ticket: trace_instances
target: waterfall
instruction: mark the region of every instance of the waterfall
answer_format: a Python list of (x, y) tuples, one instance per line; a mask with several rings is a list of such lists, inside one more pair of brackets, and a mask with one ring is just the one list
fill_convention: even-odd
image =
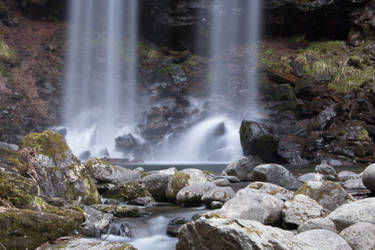
[[(260, 114), (256, 100), (257, 92), (257, 78), (258, 46), (261, 25), (260, 20), (261, 16), (262, 0), (216, 0), (209, 3), (209, 56), (210, 60), (208, 77), (209, 85), (209, 95), (206, 99), (210, 101), (210, 116), (188, 129), (179, 137), (173, 141), (165, 142), (156, 159), (163, 161), (184, 162), (228, 162), (238, 159), (242, 154), (239, 135), (239, 127), (242, 119), (249, 119), (256, 120), (260, 118)], [(233, 69), (237, 70), (233, 79)], [(240, 60), (238, 54), (244, 54)]]
[[(135, 153), (129, 148), (134, 141), (142, 146), (139, 150), (148, 161), (200, 162), (222, 162), (236, 160), (242, 153), (238, 130), (242, 119), (257, 119), (256, 87), (257, 79), (256, 66), (258, 59), (258, 43), (260, 32), (261, 0), (218, 0), (212, 1), (202, 0), (208, 8), (208, 18), (201, 18), (208, 21), (208, 77), (209, 94), (201, 102), (208, 100), (208, 105), (203, 104), (204, 116), (198, 115), (189, 121), (182, 132), (169, 131), (162, 143), (156, 141), (151, 147), (143, 137), (137, 122), (143, 122), (135, 116), (141, 114), (145, 110), (137, 109), (137, 99), (140, 94), (137, 90), (138, 4), (139, 0), (70, 0), (69, 15), (68, 52), (66, 59), (65, 86), (65, 96), (63, 114), (63, 126), (67, 128), (66, 140), (77, 155), (90, 151), (91, 155), (99, 157), (103, 156), (136, 158)], [(124, 148), (129, 151), (129, 156), (116, 151), (115, 138), (125, 135), (119, 141), (125, 143)]]
[(135, 122), (136, 70), (137, 62), (136, 58), (138, 19), (138, 0), (70, 0), (69, 15), (68, 50), (65, 73), (65, 94), (63, 116), (63, 126), (68, 128), (67, 141), (76, 154), (88, 150), (96, 156), (102, 156), (110, 152), (115, 152), (114, 145), (114, 140), (124, 124), (128, 125)]

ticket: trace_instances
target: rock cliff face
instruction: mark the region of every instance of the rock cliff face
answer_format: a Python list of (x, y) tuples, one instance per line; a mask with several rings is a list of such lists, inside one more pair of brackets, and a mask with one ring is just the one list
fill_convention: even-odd
[[(144, 37), (158, 44), (162, 44), (177, 49), (192, 49), (196, 51), (206, 51), (208, 44), (208, 28), (212, 21), (208, 10), (213, 6), (220, 4), (216, 1), (208, 0), (178, 0), (174, 1), (164, 0), (159, 1), (143, 0), (141, 2), (142, 9), (141, 10), (142, 29)], [(348, 33), (351, 26), (351, 20), (348, 16), (357, 8), (362, 7), (368, 0), (347, 0), (343, 1), (333, 0), (315, 0), (311, 1), (295, 0), (263, 0), (265, 14), (263, 20), (266, 34), (277, 35), (284, 35), (292, 33), (304, 32), (314, 37), (345, 37)], [(233, 15), (242, 16), (246, 15), (243, 8), (229, 9), (223, 8), (223, 15)], [(200, 43), (196, 45), (195, 40), (199, 39)]]

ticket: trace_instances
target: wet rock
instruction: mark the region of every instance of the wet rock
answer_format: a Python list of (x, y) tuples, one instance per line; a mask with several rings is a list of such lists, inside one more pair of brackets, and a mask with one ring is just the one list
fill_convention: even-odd
[(303, 194), (308, 196), (319, 203), (320, 205), (329, 210), (332, 211), (342, 205), (351, 202), (355, 199), (348, 193), (338, 184), (333, 182), (327, 181), (322, 182), (316, 181), (309, 181), (302, 186), (296, 191), (296, 195)]
[(60, 249), (69, 250), (79, 250), (83, 249), (92, 250), (137, 250), (129, 244), (125, 243), (105, 241), (100, 240), (93, 238), (72, 238), (63, 238), (52, 244), (45, 244), (36, 249), (41, 250), (56, 250)]
[(220, 210), (218, 210), (218, 213), (228, 218), (249, 220), (253, 220), (258, 221), (264, 224), (271, 225), (279, 225), (281, 221), (281, 212), (284, 202), (281, 200), (273, 196), (261, 191), (255, 190), (249, 188), (245, 188), (237, 192), (234, 198), (226, 202)]
[(115, 215), (108, 213), (104, 213), (93, 208), (88, 206), (83, 206), (83, 210), (85, 218), (85, 222), (82, 228), (82, 235), (88, 237), (98, 237), (103, 233), (104, 233), (113, 219)]
[(125, 168), (112, 165), (104, 161), (97, 158), (96, 159), (85, 162), (85, 166), (89, 169), (92, 174), (93, 178), (95, 178), (98, 182), (105, 183), (117, 183), (126, 182), (134, 180), (139, 179), (141, 175), (139, 173)]
[(89, 151), (85, 151), (81, 153), (78, 157), (81, 161), (85, 161), (89, 159), (91, 155), (91, 152)]
[(172, 175), (156, 173), (151, 174), (144, 177), (143, 182), (148, 192), (154, 197), (156, 201), (165, 201), (166, 199), (166, 188), (167, 190), (169, 180), (173, 174)]
[(149, 150), (146, 143), (145, 143), (143, 139), (138, 136), (136, 136), (132, 134), (129, 134), (115, 138), (115, 147), (117, 151), (122, 152), (124, 156), (129, 157), (129, 155), (136, 158), (142, 158), (145, 152), (148, 152)]
[(0, 207), (0, 223), (2, 226), (0, 229), (0, 233), (1, 245), (6, 249), (34, 249), (48, 241), (53, 241), (62, 236), (68, 235), (80, 230), (81, 224), (84, 220), (83, 216), (80, 212), (69, 210), (61, 211), (63, 210), (54, 210), (59, 212), (59, 214), (37, 211)]
[(140, 197), (150, 197), (151, 195), (147, 190), (143, 183), (139, 181), (129, 181), (131, 182), (122, 183), (117, 185), (111, 189), (103, 193), (103, 197), (107, 198), (116, 199), (123, 202), (130, 201)]
[(231, 183), (236, 183), (240, 182), (240, 179), (238, 177), (234, 176), (215, 176), (214, 178), (215, 180), (222, 179), (228, 180)]
[(325, 215), (325, 211), (323, 207), (319, 205), (319, 203), (305, 195), (297, 195), (290, 201), (286, 201), (283, 209), (282, 210), (283, 222), (287, 227), (296, 228), (311, 219), (322, 217)]
[(278, 155), (277, 151), (279, 146), (279, 140), (273, 135), (272, 130), (268, 127), (262, 124), (251, 121), (246, 121), (244, 120), (241, 125), (240, 132), (240, 138), (243, 151), (245, 156), (251, 155), (259, 157), (262, 161), (267, 162), (273, 162), (278, 161)]
[(350, 179), (345, 181), (343, 185), (344, 188), (347, 189), (351, 190), (356, 189), (366, 189), (366, 185), (365, 187), (361, 178), (357, 178), (359, 179)]
[(136, 217), (141, 216), (139, 215), (143, 213), (143, 210), (140, 208), (135, 206), (123, 205), (109, 205), (106, 204), (102, 205), (92, 205), (92, 207), (104, 213), (108, 213), (120, 218), (125, 217)]
[(370, 223), (363, 222), (359, 222), (343, 230), (340, 234), (341, 237), (347, 241), (350, 246), (354, 249), (375, 249), (375, 225)]
[(375, 164), (371, 164), (365, 169), (362, 175), (362, 180), (364, 185), (374, 193), (375, 191)]
[(175, 200), (178, 192), (185, 187), (190, 185), (197, 184), (201, 184), (206, 183), (207, 179), (205, 175), (201, 170), (195, 169), (185, 169), (180, 171), (179, 171), (171, 177), (168, 183), (168, 184), (166, 192), (166, 198), (169, 200)]
[(338, 181), (343, 182), (344, 182), (351, 179), (356, 179), (361, 178), (360, 175), (357, 174), (351, 171), (341, 171), (340, 173), (339, 171), (338, 178), (337, 176), (338, 180)]
[(155, 205), (155, 199), (152, 197), (139, 197), (135, 199), (128, 202), (128, 204), (133, 205), (140, 206), (151, 207)]
[(17, 152), (19, 148), (17, 145), (4, 142), (0, 142), (0, 147), (1, 147), (8, 150), (13, 152)]
[(362, 157), (373, 154), (371, 144), (372, 144), (372, 140), (366, 128), (366, 122), (354, 120), (356, 121), (349, 121), (351, 122), (346, 123), (344, 127), (336, 130), (336, 134), (335, 136), (338, 142), (335, 149), (336, 152), (345, 156), (345, 151), (349, 151), (353, 152), (356, 157)]
[(278, 198), (284, 201), (290, 200), (294, 195), (294, 192), (288, 190), (284, 188), (274, 184), (262, 182), (255, 182), (248, 185), (247, 188), (249, 188), (265, 192)]
[(288, 189), (295, 189), (300, 188), (301, 184), (291, 172), (282, 166), (281, 165), (273, 164), (264, 164), (258, 166), (253, 169), (253, 171), (250, 176), (250, 180), (253, 181), (259, 181), (271, 183), (281, 186)]
[(84, 165), (76, 158), (66, 143), (63, 137), (47, 130), (42, 133), (33, 133), (26, 136), (22, 141), (20, 145), (21, 152), (29, 158), (33, 165), (33, 170), (34, 178), (38, 180), (38, 184), (42, 195), (51, 198), (62, 198), (68, 200), (76, 200), (81, 201), (87, 204), (100, 203), (99, 195), (93, 180), (90, 176), (88, 171)]
[(295, 240), (296, 239), (307, 244), (311, 244), (312, 245), (317, 249), (321, 249), (344, 250), (350, 250), (352, 249), (348, 243), (345, 240), (335, 233), (331, 231), (322, 229), (314, 229), (316, 230), (312, 230), (306, 231), (295, 236)]
[(293, 233), (274, 227), (262, 225), (262, 224), (256, 221), (238, 219), (236, 220), (229, 220), (221, 217), (214, 213), (209, 213), (188, 224), (183, 227), (179, 235), (179, 240), (176, 246), (176, 250), (205, 249), (314, 249), (312, 245), (303, 243), (293, 239), (294, 237)]
[(298, 227), (297, 232), (300, 233), (311, 230), (319, 229), (323, 229), (328, 230), (334, 232), (336, 232), (336, 228), (334, 223), (330, 220), (326, 218), (314, 218), (316, 219), (311, 219), (302, 224)]
[(230, 186), (230, 184), (231, 184), (229, 180), (225, 179), (218, 179), (211, 181), (216, 185), (221, 187)]
[(320, 163), (322, 164), (316, 166), (315, 169), (315, 171), (322, 175), (323, 175), (323, 179), (328, 180), (335, 181), (337, 177), (337, 174), (335, 169), (331, 166), (327, 164), (323, 163)]
[(177, 237), (183, 225), (184, 225), (189, 222), (188, 221), (186, 218), (183, 217), (179, 217), (172, 220), (168, 223), (167, 229), (167, 233), (168, 235), (173, 237)]
[(366, 199), (360, 200), (343, 205), (339, 207), (326, 217), (334, 222), (338, 231), (341, 231), (346, 228), (359, 222), (367, 222), (375, 225), (375, 198), (368, 198)]
[(260, 164), (260, 161), (250, 156), (251, 157), (243, 157), (240, 159), (234, 162), (229, 165), (223, 170), (222, 175), (234, 176), (239, 178), (241, 180), (246, 180), (248, 175), (256, 166)]
[(209, 191), (217, 188), (218, 187), (214, 184), (210, 182), (204, 182), (206, 183), (198, 184), (194, 184), (187, 186), (183, 188), (177, 193), (176, 200), (177, 203), (182, 206), (199, 206), (201, 203), (201, 199), (204, 194)]
[(306, 173), (308, 174), (304, 174), (300, 176), (297, 178), (299, 181), (304, 183), (310, 181), (314, 181), (315, 179), (315, 173)]
[(212, 189), (207, 192), (205, 192), (201, 198), (202, 202), (210, 209), (214, 209), (222, 207), (224, 203), (231, 199), (235, 196), (235, 194), (232, 188), (228, 187), (217, 187), (213, 189)]
[(106, 205), (120, 205), (120, 201), (112, 199), (105, 199), (103, 203)]

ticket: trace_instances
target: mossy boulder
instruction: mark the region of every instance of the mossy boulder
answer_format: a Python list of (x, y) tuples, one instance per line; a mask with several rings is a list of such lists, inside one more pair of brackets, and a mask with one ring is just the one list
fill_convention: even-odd
[(342, 126), (334, 131), (335, 136), (338, 142), (337, 145), (336, 152), (340, 154), (350, 151), (352, 155), (354, 155), (358, 157), (362, 157), (373, 154), (372, 147), (372, 140), (367, 129), (367, 125), (362, 121), (358, 121), (354, 120), (347, 123)]
[(105, 192), (103, 195), (104, 197), (118, 200), (124, 202), (133, 200), (140, 197), (148, 197), (152, 195), (147, 191), (147, 190), (145, 186), (141, 182), (134, 180), (136, 181), (132, 181), (118, 185), (114, 188)]
[(296, 191), (296, 195), (303, 194), (308, 196), (319, 203), (320, 205), (329, 210), (332, 211), (341, 206), (350, 202), (354, 201), (354, 198), (347, 192), (338, 184), (334, 182), (328, 181), (321, 182), (315, 181), (308, 181)]
[(5, 171), (18, 173), (22, 176), (27, 176), (27, 171), (29, 166), (29, 162), (27, 158), (22, 154), (17, 152), (13, 152), (1, 147), (0, 148), (0, 165)]
[(290, 84), (276, 84), (274, 87), (274, 99), (277, 101), (293, 100), (295, 97), (293, 90), (293, 89)]
[(110, 164), (100, 159), (96, 158), (85, 162), (86, 169), (87, 168), (94, 179), (100, 183), (108, 183), (121, 182), (125, 182), (137, 179), (141, 177), (140, 173), (121, 167)]
[(273, 162), (277, 161), (278, 155), (277, 151), (279, 146), (279, 140), (273, 135), (272, 130), (268, 127), (262, 124), (256, 122), (243, 120), (240, 129), (240, 138), (243, 151), (246, 156), (250, 155), (254, 156), (258, 156), (262, 161), (267, 162)]
[(68, 200), (77, 200), (87, 204), (99, 203), (100, 199), (99, 194), (93, 180), (85, 167), (72, 152), (61, 135), (60, 135), (47, 130), (41, 133), (33, 133), (26, 136), (22, 141), (20, 145), (21, 152), (29, 157), (36, 175), (35, 177), (38, 181), (38, 184), (40, 188), (41, 194), (51, 198), (60, 198)]
[(38, 187), (36, 183), (30, 178), (26, 178), (19, 175), (15, 173), (3, 171), (0, 171), (0, 199), (9, 203), (13, 206), (19, 208), (25, 208), (32, 209), (36, 205), (35, 203), (37, 199), (38, 191)]
[(80, 230), (81, 224), (84, 220), (82, 214), (73, 210), (61, 210), (58, 214), (54, 213), (29, 210), (23, 210), (11, 208), (0, 207), (0, 243), (7, 249), (34, 249), (48, 241), (52, 242), (62, 236), (72, 234), (74, 230)]
[(166, 191), (166, 197), (168, 200), (175, 201), (178, 192), (184, 188), (185, 187), (194, 184), (201, 184), (206, 183), (207, 179), (205, 175), (201, 170), (195, 169), (185, 169), (180, 171), (179, 171), (170, 178)]
[(121, 218), (122, 217), (136, 217), (140, 216), (140, 212), (138, 207), (134, 206), (130, 206), (114, 205), (108, 205), (102, 204), (100, 205), (92, 205), (92, 207), (104, 213), (108, 213), (112, 214), (117, 217)]

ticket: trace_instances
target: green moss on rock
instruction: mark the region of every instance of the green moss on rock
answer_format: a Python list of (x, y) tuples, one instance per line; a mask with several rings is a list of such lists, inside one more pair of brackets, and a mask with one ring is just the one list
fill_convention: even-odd
[(66, 154), (69, 150), (69, 149), (63, 137), (58, 134), (48, 130), (46, 130), (41, 133), (32, 133), (27, 135), (22, 141), (20, 145), (20, 149), (29, 147), (35, 149), (36, 153), (45, 155), (52, 159), (56, 161), (61, 161), (66, 158)]
[(0, 208), (0, 233), (0, 243), (7, 249), (33, 249), (48, 241), (54, 241), (60, 237), (72, 234), (74, 230), (79, 230), (84, 219), (80, 213), (72, 210), (61, 210), (61, 214), (28, 210), (8, 209)]
[(28, 178), (25, 178), (15, 173), (0, 171), (0, 198), (9, 202), (15, 207), (20, 208), (24, 208), (33, 209), (35, 200), (38, 193), (38, 188), (35, 182)]
[(147, 190), (143, 184), (137, 181), (130, 181), (132, 182), (125, 183), (118, 187), (113, 190), (108, 191), (103, 194), (103, 196), (107, 198), (116, 199), (124, 202), (129, 201), (135, 199), (139, 197), (148, 197), (152, 195), (147, 191)]
[(11, 172), (15, 172), (23, 176), (26, 176), (26, 172), (28, 168), (28, 161), (26, 157), (19, 153), (10, 151), (1, 147), (0, 148), (0, 164), (2, 168), (5, 168), (5, 170)]
[(5, 41), (0, 40), (0, 61), (13, 65), (17, 64), (17, 56), (16, 52), (9, 47)]
[(190, 177), (188, 174), (181, 172), (177, 172), (177, 173), (173, 175), (171, 180), (170, 181), (170, 182), (166, 191), (166, 198), (169, 200), (174, 200), (176, 197), (178, 192), (183, 188), (189, 185), (189, 181)]

